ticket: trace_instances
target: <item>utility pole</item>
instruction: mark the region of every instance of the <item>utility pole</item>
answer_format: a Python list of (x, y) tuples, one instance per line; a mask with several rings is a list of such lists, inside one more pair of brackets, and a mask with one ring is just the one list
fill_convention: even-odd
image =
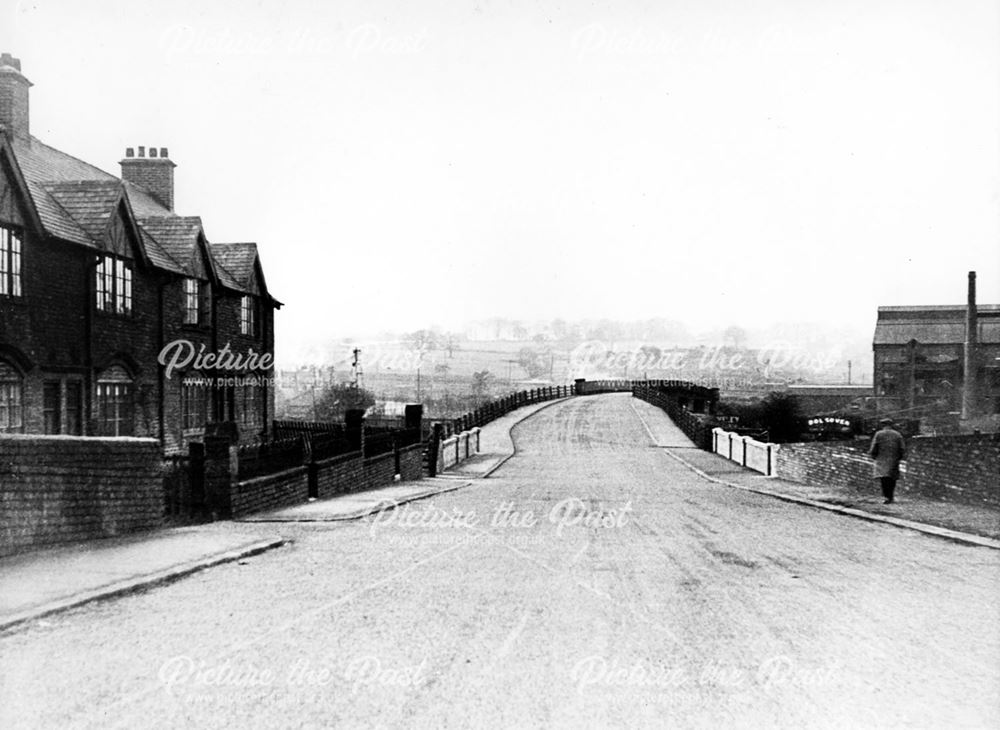
[(848, 359), (847, 363), (848, 367), (847, 374), (847, 384), (851, 386), (852, 370), (852, 361)]
[(361, 365), (360, 356), (361, 352), (360, 348), (354, 348), (352, 352), (353, 356), (352, 368), (353, 370), (353, 378), (352, 387), (359, 390), (362, 386), (363, 380), (363, 370)]

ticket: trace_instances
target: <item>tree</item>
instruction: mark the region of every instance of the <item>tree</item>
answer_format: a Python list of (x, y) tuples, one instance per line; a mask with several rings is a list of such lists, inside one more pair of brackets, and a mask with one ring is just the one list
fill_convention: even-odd
[(425, 352), (433, 350), (438, 347), (438, 336), (432, 330), (422, 329), (410, 333), (404, 336), (404, 340), (410, 349), (420, 352)]
[(723, 344), (730, 344), (737, 349), (743, 347), (747, 339), (746, 331), (742, 328), (735, 325), (731, 325), (723, 332)]
[(316, 400), (314, 418), (320, 421), (338, 421), (342, 420), (347, 410), (358, 409), (366, 409), (375, 404), (376, 399), (373, 393), (363, 388), (358, 388), (350, 383), (338, 383), (327, 386)]
[(541, 351), (535, 350), (529, 347), (524, 347), (519, 351), (517, 363), (527, 372), (529, 378), (533, 379), (542, 377), (549, 371), (551, 351), (547, 349)]
[(492, 379), (492, 374), (487, 370), (473, 372), (472, 381), (472, 393), (476, 403), (479, 404), (485, 399), (488, 389), (490, 380)]
[(803, 421), (798, 397), (780, 392), (770, 392), (761, 402), (759, 406), (759, 420), (762, 426), (768, 430), (771, 441), (779, 443), (789, 442), (798, 440), (803, 428)]

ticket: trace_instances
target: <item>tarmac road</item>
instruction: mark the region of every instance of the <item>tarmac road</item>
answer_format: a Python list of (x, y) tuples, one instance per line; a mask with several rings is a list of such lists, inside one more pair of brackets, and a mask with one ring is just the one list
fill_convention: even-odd
[(280, 529), (293, 545), (141, 594), (68, 612), (0, 635), (0, 727), (495, 727), (1000, 727), (1000, 553), (808, 508), (706, 482), (655, 446), (648, 432), (683, 449), (687, 442), (658, 409), (624, 395), (573, 398), (544, 409), (514, 429), (518, 453), (490, 478), (454, 492), (351, 523), (283, 523)]

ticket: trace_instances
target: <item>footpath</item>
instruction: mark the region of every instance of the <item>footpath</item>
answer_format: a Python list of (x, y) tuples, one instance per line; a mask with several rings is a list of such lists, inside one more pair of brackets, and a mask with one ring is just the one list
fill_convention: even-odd
[(510, 432), (514, 425), (558, 400), (520, 408), (484, 426), (480, 434), (480, 453), (433, 479), (429, 478), (366, 491), (350, 493), (291, 507), (248, 516), (239, 520), (164, 529), (115, 538), (66, 545), (0, 558), (0, 631), (94, 601), (110, 599), (164, 584), (214, 566), (250, 557), (285, 544), (286, 538), (273, 533), (281, 523), (353, 520), (375, 512), (469, 486), (476, 479), (487, 477), (515, 453)]
[(987, 505), (970, 505), (933, 499), (907, 491), (905, 479), (899, 481), (894, 504), (883, 505), (880, 489), (874, 480), (851, 486), (823, 486), (802, 484), (774, 477), (767, 477), (716, 454), (704, 451), (694, 445), (662, 410), (641, 401), (633, 401), (633, 406), (653, 445), (711, 482), (853, 517), (913, 530), (962, 543), (1000, 549), (1000, 509)]

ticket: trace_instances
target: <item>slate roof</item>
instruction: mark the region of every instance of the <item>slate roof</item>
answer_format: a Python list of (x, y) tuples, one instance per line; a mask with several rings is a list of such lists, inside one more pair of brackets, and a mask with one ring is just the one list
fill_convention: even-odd
[[(922, 344), (964, 344), (967, 307), (963, 305), (949, 306), (903, 307), (880, 307), (873, 340), (873, 345), (906, 345), (913, 339)], [(979, 342), (985, 344), (1000, 344), (1000, 305), (994, 304), (977, 305)]]
[(251, 281), (254, 271), (254, 265), (258, 255), (256, 243), (212, 243), (211, 248), (213, 257), (225, 273), (229, 275), (232, 283), (225, 284), (231, 288), (248, 293), (254, 293), (251, 285)]
[(187, 271), (203, 228), (200, 217), (194, 216), (159, 215), (153, 216), (139, 217), (139, 224), (147, 236), (155, 241), (169, 257)]
[(43, 185), (46, 191), (70, 217), (92, 240), (95, 246), (101, 241), (108, 226), (109, 220), (123, 194), (123, 187), (118, 180), (82, 180), (70, 182), (50, 183)]
[[(44, 229), (52, 236), (99, 251), (110, 218), (123, 195), (136, 219), (142, 244), (151, 263), (159, 269), (182, 275), (191, 273), (193, 256), (199, 237), (204, 231), (200, 216), (177, 216), (140, 186), (130, 183), (31, 137), (30, 139), (12, 138), (8, 140)], [(231, 244), (208, 244), (212, 263), (223, 287), (254, 294), (250, 285), (257, 256), (256, 243), (235, 243)]]

